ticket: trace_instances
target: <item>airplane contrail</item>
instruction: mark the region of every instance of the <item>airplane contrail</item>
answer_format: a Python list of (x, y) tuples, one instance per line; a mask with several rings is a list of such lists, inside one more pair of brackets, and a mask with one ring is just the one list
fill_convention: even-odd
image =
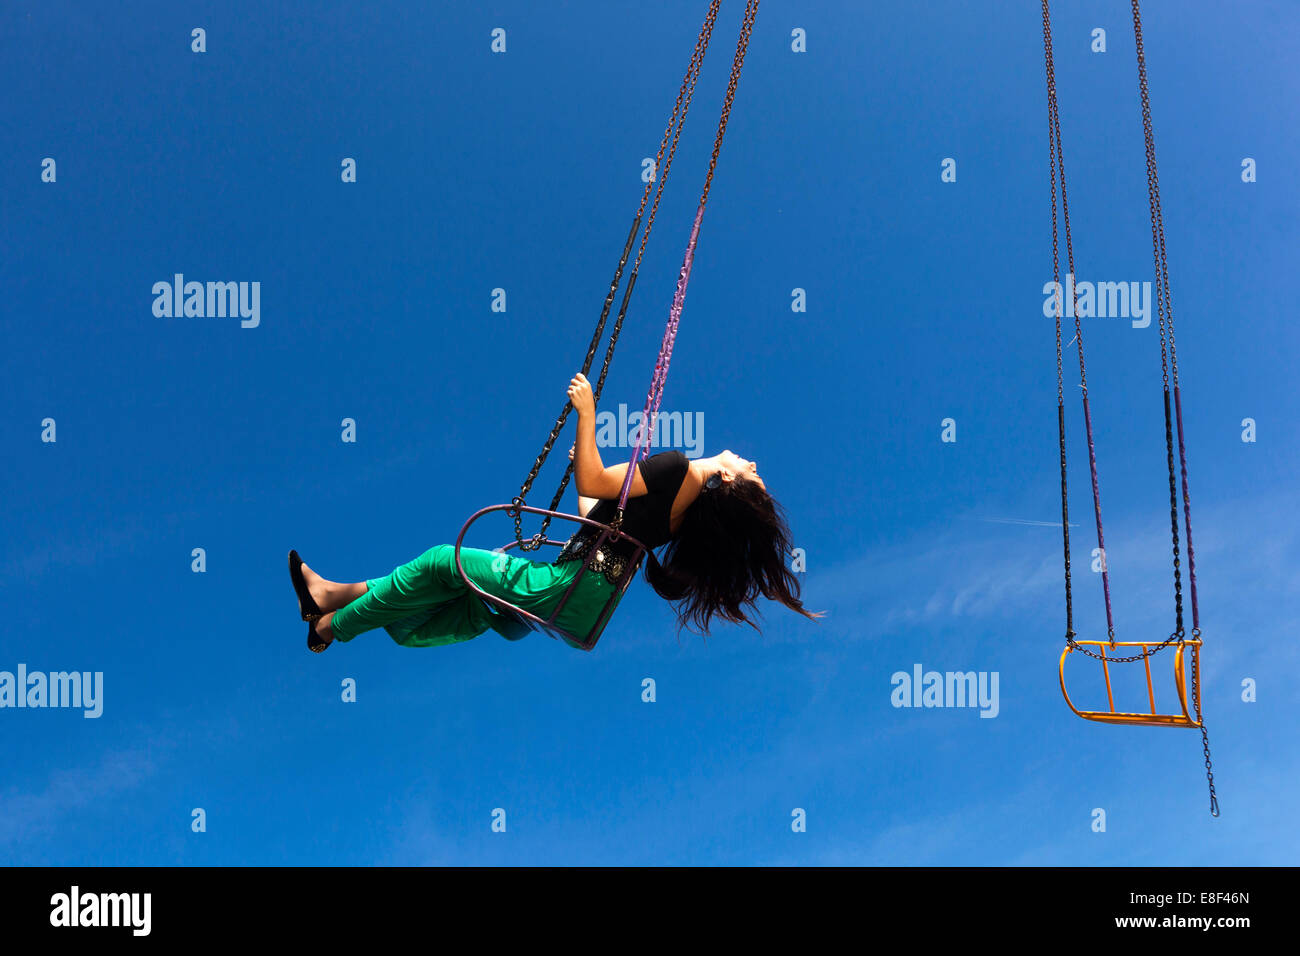
[[(1026, 519), (989, 517), (977, 517), (976, 520), (995, 523), (1001, 523), (1030, 526), (1049, 527), (1061, 527), (1061, 523)], [(1070, 527), (1077, 527), (1077, 524), (1071, 522)]]

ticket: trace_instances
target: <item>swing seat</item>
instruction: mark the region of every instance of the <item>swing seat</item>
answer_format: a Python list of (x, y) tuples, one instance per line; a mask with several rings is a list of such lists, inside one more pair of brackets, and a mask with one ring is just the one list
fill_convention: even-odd
[(1149, 712), (1116, 711), (1106, 649), (1137, 648), (1146, 651), (1163, 643), (1155, 641), (1141, 642), (1113, 642), (1106, 640), (1079, 640), (1074, 643), (1080, 646), (1092, 648), (1100, 655), (1107, 692), (1109, 711), (1080, 710), (1073, 704), (1066, 686), (1065, 671), (1066, 661), (1075, 647), (1067, 643), (1060, 658), (1060, 687), (1066, 703), (1075, 714), (1085, 719), (1106, 723), (1151, 726), (1198, 728), (1203, 724), (1191, 715), (1200, 711), (1200, 701), (1196, 698), (1189, 709), (1186, 675), (1186, 650), (1190, 649), (1193, 667), (1199, 667), (1199, 650), (1202, 643), (1199, 638), (1188, 638), (1175, 645), (1174, 679), (1181, 713), (1165, 714), (1156, 711), (1149, 654), (1143, 658), (1148, 694)]
[[(585, 651), (591, 651), (595, 646), (619, 602), (645, 558), (652, 562), (656, 561), (653, 552), (635, 538), (596, 521), (584, 517), (524, 505), (500, 504), (480, 509), (471, 516), (462, 528), (455, 544), (455, 562), (457, 570), (470, 590), (482, 600), (497, 621), (493, 628), (509, 640), (517, 640), (534, 631), (540, 631)], [(513, 516), (517, 511), (586, 525), (601, 532), (592, 549), (593, 555), (607, 540), (624, 539), (633, 545), (633, 553), (611, 596), (606, 602), (591, 629), (584, 634), (571, 633), (557, 624), (557, 619), (583, 576), (590, 571), (586, 560), (566, 589), (557, 605), (547, 617), (543, 618), (504, 599), (488, 593), (467, 576), (461, 560), (462, 543), (471, 526), (481, 518), (492, 512), (504, 511)], [(539, 543), (562, 548), (567, 542), (545, 538)], [(497, 550), (504, 552), (520, 546), (518, 541), (510, 541)]]

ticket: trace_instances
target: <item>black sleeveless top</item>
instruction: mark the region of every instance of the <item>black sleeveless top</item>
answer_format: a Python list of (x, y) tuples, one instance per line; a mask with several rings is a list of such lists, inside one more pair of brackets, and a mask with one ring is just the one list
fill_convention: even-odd
[[(647, 494), (628, 498), (621, 529), (653, 550), (668, 542), (673, 537), (670, 529), (671, 509), (689, 469), (689, 459), (680, 451), (670, 450), (648, 457), (637, 464), (647, 489)], [(627, 540), (602, 545), (590, 568), (601, 573), (615, 585), (619, 582), (635, 549)], [(560, 563), (586, 559), (600, 531), (584, 525), (571, 537), (554, 561)], [(615, 518), (618, 508), (618, 499), (600, 499), (585, 517), (606, 525)]]

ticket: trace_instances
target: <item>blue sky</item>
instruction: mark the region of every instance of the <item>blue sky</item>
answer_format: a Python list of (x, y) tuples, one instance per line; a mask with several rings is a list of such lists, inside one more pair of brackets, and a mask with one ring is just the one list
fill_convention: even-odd
[[(729, 448), (757, 460), (807, 554), (806, 601), (829, 612), (820, 626), (773, 607), (761, 635), (731, 627), (677, 641), (670, 608), (639, 582), (590, 656), (537, 635), (512, 645), (491, 634), (455, 647), (405, 650), (380, 632), (310, 656), (284, 566), (289, 547), (335, 580), (372, 578), (454, 536), (469, 513), (515, 494), (579, 365), (707, 4), (335, 4), (133, 4), (129, 13), (58, 1), (0, 11), (0, 80), (7, 91), (0, 162), (4, 498), (0, 669), (103, 671), (105, 713), (0, 709), (0, 862), (27, 864), (1286, 864), (1300, 848), (1288, 794), (1300, 783), (1296, 674), (1297, 521), (1294, 323), (1276, 283), (1295, 272), (1297, 237), (1295, 66), (1300, 17), (1289, 2), (1148, 2), (1143, 10), (1183, 384), (1203, 621), (1205, 705), (1224, 816), (1210, 819), (1195, 732), (1091, 725), (1069, 714), (1056, 686), (1063, 622), (1053, 336), (1040, 293), (1052, 270), (1040, 12), (1033, 3), (762, 3), (701, 236), (663, 408), (703, 415), (706, 454)], [(1080, 279), (1152, 279), (1139, 102), (1128, 3), (1056, 4), (1057, 70)], [(1172, 622), (1157, 330), (1097, 317), (1085, 326), (1115, 606), (1122, 637), (1164, 637)], [(709, 153), (743, 5), (724, 3), (602, 405), (641, 404)], [(261, 320), (156, 318), (151, 287), (179, 272), (192, 279), (261, 282)], [(999, 711), (893, 708), (890, 675), (914, 667), (999, 674)], [(1103, 627), (1079, 408), (1069, 402), (1076, 623), (1086, 637)], [(1082, 695), (1101, 678), (1080, 662), (1072, 673)], [(357, 183), (339, 181), (343, 157), (357, 159)], [(1093, 28), (1107, 29), (1107, 53), (1089, 51)], [(193, 27), (207, 30), (207, 53), (190, 52)], [(1257, 160), (1258, 182), (1241, 182), (1242, 158)], [(940, 182), (943, 158), (957, 159), (957, 182)], [(507, 53), (490, 52), (493, 28), (506, 29)], [(206, 549), (207, 572), (191, 572), (191, 549)], [(357, 421), (357, 442), (339, 441), (343, 418)], [(57, 160), (57, 183), (41, 182), (43, 158)], [(492, 289), (507, 289), (507, 312), (492, 312)], [(207, 832), (190, 832), (192, 809), (205, 809)], [(1258, 441), (1242, 442), (1242, 419), (1257, 420)], [(548, 499), (561, 461), (537, 483)], [(1169, 699), (1170, 658), (1155, 667)], [(476, 543), (502, 544), (505, 524)]]

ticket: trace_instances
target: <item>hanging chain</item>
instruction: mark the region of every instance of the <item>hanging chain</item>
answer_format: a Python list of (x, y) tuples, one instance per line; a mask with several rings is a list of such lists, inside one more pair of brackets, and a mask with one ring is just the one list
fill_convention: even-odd
[[(665, 150), (663, 141), (656, 156), (656, 177), (666, 181), (684, 124), (685, 114), (689, 109), (700, 70), (716, 20), (721, 0), (713, 0), (707, 14), (686, 76), (674, 107), (672, 116), (676, 118), (679, 104), (682, 109), (682, 119), (673, 131), (672, 118), (663, 138), (666, 143), (669, 130), (673, 132), (673, 138), (661, 178), (659, 174), (659, 162)], [(639, 268), (646, 246), (650, 229), (653, 225), (661, 197), (662, 197), (662, 182), (651, 207), (649, 221), (634, 268)], [(648, 189), (642, 200), (641, 211), (643, 211), (649, 194)]]
[(643, 443), (648, 447), (652, 439), (679, 325), (681, 313), (699, 231), (742, 70), (760, 0), (748, 0), (743, 19), (709, 165), (677, 284), (669, 319), (666, 325), (642, 416), (642, 429), (629, 461), (612, 526), (616, 532), (620, 528), (634, 472)]
[[(1195, 648), (1193, 653), (1192, 686), (1197, 722), (1201, 730), (1203, 748), (1204, 762), (1210, 799), (1210, 813), (1217, 818), (1220, 814), (1213, 774), (1213, 769), (1207, 730), (1202, 716), (1200, 684), (1199, 679), (1199, 648)], [(1193, 635), (1195, 639), (1200, 640), (1200, 633), (1199, 628), (1194, 628)]]
[[(1154, 259), (1157, 282), (1157, 298), (1162, 358), (1162, 377), (1167, 388), (1170, 368), (1174, 376), (1174, 384), (1178, 385), (1178, 377), (1172, 313), (1172, 304), (1161, 202), (1160, 197), (1143, 38), (1138, 0), (1131, 0), (1133, 15), (1145, 144)], [(1168, 339), (1168, 350), (1166, 353), (1166, 322)]]
[(1168, 476), (1169, 485), (1175, 605), (1175, 633), (1181, 636), (1184, 632), (1182, 600), (1181, 566), (1177, 501), (1177, 490), (1174, 463), (1173, 434), (1170, 394), (1167, 384), (1163, 393)]
[(1073, 641), (1069, 642), (1074, 650), (1096, 660), (1111, 664), (1135, 662), (1154, 655), (1161, 650), (1172, 645), (1184, 643), (1186, 637), (1175, 632), (1163, 641), (1152, 645), (1141, 653), (1135, 655), (1123, 657), (1105, 656), (1091, 651), (1085, 646)]
[(1147, 178), (1160, 341), (1165, 413), (1167, 465), (1171, 512), (1171, 532), (1175, 596), (1176, 632), (1183, 634), (1181, 553), (1177, 508), (1178, 502), (1177, 481), (1174, 462), (1174, 448), (1169, 375), (1172, 366), (1177, 385), (1176, 351), (1174, 347), (1172, 310), (1162, 209), (1160, 198), (1144, 47), (1138, 0), (1131, 0), (1139, 76), (1139, 85), (1146, 156)]
[(1072, 581), (1069, 533), (1067, 466), (1063, 388), (1062, 318), (1063, 314), (1060, 275), (1060, 261), (1058, 227), (1056, 131), (1058, 127), (1054, 64), (1047, 0), (1042, 0), (1043, 14), (1043, 29), (1048, 96), (1049, 126), (1049, 161), (1051, 177), (1052, 257), (1056, 293), (1055, 326), (1056, 364), (1058, 391), (1058, 426), (1061, 481), (1061, 503), (1063, 539), (1066, 624), (1066, 640), (1072, 643), (1075, 635), (1072, 616)]
[[(720, 5), (721, 0), (712, 0), (654, 160), (654, 175), (647, 183), (631, 230), (582, 366), (584, 377), (589, 372), (634, 240), (652, 192), (654, 198), (635, 261), (605, 353), (599, 378), (593, 390), (593, 400), (598, 402), (610, 367), (638, 273), (676, 150)], [(544, 544), (551, 517), (546, 515), (539, 531), (526, 543), (523, 538), (521, 508), (565, 425), (573, 406), (567, 399), (541, 451), (536, 458), (509, 511), (514, 521), (516, 543), (525, 551), (537, 550)], [(573, 463), (569, 462), (548, 510), (557, 510), (573, 473)]]
[(731, 72), (708, 169), (699, 204), (701, 206), (706, 205), (724, 136), (726, 130), (758, 8), (759, 0), (749, 0), (744, 17)]
[[(1072, 649), (1107, 663), (1128, 663), (1146, 659), (1169, 645), (1185, 646), (1187, 640), (1183, 622), (1179, 530), (1177, 514), (1177, 485), (1173, 455), (1173, 415), (1171, 407), (1169, 377), (1172, 369), (1175, 396), (1179, 383), (1163, 215), (1160, 197), (1139, 4), (1139, 0), (1131, 0), (1139, 74), (1156, 281), (1165, 412), (1167, 462), (1171, 504), (1171, 526), (1175, 587), (1176, 629), (1162, 642), (1145, 648), (1140, 654), (1123, 657), (1104, 657), (1075, 642), (1072, 621), (1072, 604), (1068, 525), (1061, 330), (1060, 258), (1057, 231), (1056, 187), (1059, 176), (1069, 270), (1073, 275), (1074, 267), (1054, 71), (1048, 0), (1042, 0), (1043, 23), (1050, 123), (1049, 158), (1052, 176), (1053, 263), (1057, 290), (1056, 329), (1059, 427), (1062, 480), (1062, 505), (1067, 625), (1066, 642)], [(1211, 815), (1220, 816), (1207, 731), (1202, 713), (1199, 662), (1201, 630), (1193, 623), (1192, 690), (1197, 725), (1201, 731)], [(1076, 296), (1073, 304), (1079, 355), (1081, 385), (1087, 415), (1087, 390), (1081, 329)], [(1184, 462), (1183, 493), (1190, 561), (1190, 502)], [(1179, 442), (1182, 449), (1181, 410), (1178, 421)], [(1193, 609), (1195, 617), (1195, 593), (1193, 573)], [(1094, 497), (1097, 491), (1094, 467)], [(1098, 521), (1100, 537), (1100, 514), (1098, 501)], [(1109, 635), (1114, 643), (1113, 627)]]
[[(1175, 394), (1179, 384), (1171, 291), (1151, 113), (1139, 0), (1131, 0), (1145, 141), (1154, 257), (1158, 292), (1157, 301), (1160, 319), (1167, 455), (1171, 503), (1171, 520), (1175, 585), (1176, 635), (1181, 645), (1183, 636), (1181, 569), (1177, 513), (1177, 495), (1173, 456), (1173, 432), (1171, 420), (1169, 374), (1172, 370)], [(1210, 798), (1210, 812), (1215, 817), (1220, 816), (1207, 731), (1202, 713), (1199, 674), (1199, 653), (1203, 643), (1193, 647), (1193, 694), (1197, 723), (1201, 729), (1205, 769)], [(1183, 469), (1183, 491), (1189, 562), (1193, 585), (1193, 609), (1195, 618), (1195, 578), (1191, 544), (1190, 503), (1184, 458)], [(1194, 620), (1192, 635), (1199, 643), (1202, 639), (1201, 631)], [(1179, 410), (1178, 427), (1180, 449), (1182, 445), (1182, 424)], [(1168, 355), (1166, 360), (1166, 324), (1168, 336)]]
[[(1096, 657), (1076, 642), (1072, 618), (1072, 580), (1069, 540), (1067, 463), (1065, 435), (1061, 333), (1062, 304), (1056, 198), (1056, 189), (1059, 179), (1061, 219), (1065, 234), (1068, 275), (1073, 277), (1075, 270), (1059, 109), (1057, 94), (1049, 1), (1041, 0), (1049, 117), (1049, 161), (1052, 173), (1053, 260), (1056, 288), (1056, 325), (1058, 400), (1058, 427), (1061, 468), (1064, 566), (1066, 591), (1067, 645)], [(1102, 529), (1100, 493), (1088, 405), (1088, 391), (1081, 319), (1077, 298), (1077, 285), (1071, 282), (1071, 303), (1077, 346), (1081, 389), (1088, 437), (1090, 467), (1099, 546), (1104, 559), (1104, 543)], [(1110, 641), (1115, 641), (1107, 572), (1103, 564), (1103, 585)]]

